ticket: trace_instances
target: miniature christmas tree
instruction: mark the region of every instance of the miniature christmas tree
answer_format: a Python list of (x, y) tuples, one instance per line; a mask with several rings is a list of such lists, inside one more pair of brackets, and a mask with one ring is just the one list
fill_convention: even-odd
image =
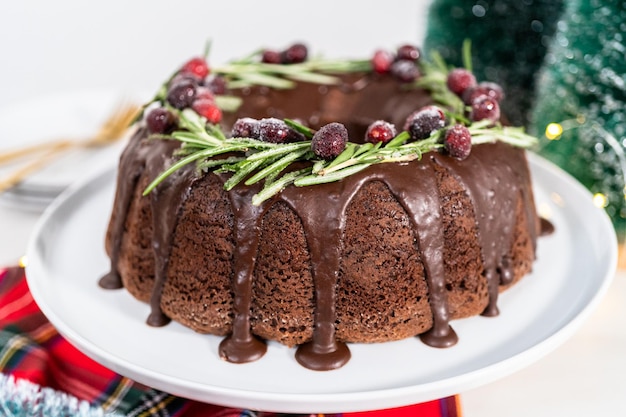
[(619, 235), (623, 239), (626, 226), (625, 176), (626, 167), (626, 8), (623, 0), (574, 0), (568, 4), (547, 55), (544, 70), (538, 82), (538, 93), (533, 114), (532, 130), (539, 136), (544, 135), (539, 152), (569, 172), (592, 191), (596, 205), (604, 207), (613, 220)]
[(426, 57), (433, 51), (439, 51), (446, 62), (454, 66), (462, 66), (462, 44), (468, 38), (472, 44), (473, 70), (478, 80), (495, 82), (501, 85), (506, 93), (502, 106), (504, 113), (510, 122), (515, 125), (527, 125), (529, 111), (533, 103), (533, 95), (536, 73), (542, 65), (547, 46), (555, 30), (556, 22), (562, 13), (563, 5), (562, 0), (537, 0), (533, 1), (509, 0), (484, 0), (474, 1), (434, 0), (430, 7), (424, 50)]

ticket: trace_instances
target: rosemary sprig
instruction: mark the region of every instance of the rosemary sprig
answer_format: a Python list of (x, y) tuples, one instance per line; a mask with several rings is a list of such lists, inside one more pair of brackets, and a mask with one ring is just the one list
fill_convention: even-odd
[[(275, 195), (291, 184), (301, 187), (337, 181), (380, 163), (400, 163), (420, 159), (424, 153), (442, 149), (445, 129), (436, 130), (425, 140), (411, 142), (409, 132), (403, 131), (385, 145), (368, 143), (360, 144), (349, 142), (343, 152), (332, 160), (319, 159), (312, 151), (310, 140), (316, 131), (289, 119), (284, 120), (288, 126), (304, 135), (305, 141), (283, 144), (276, 144), (245, 137), (227, 137), (218, 125), (208, 124), (206, 119), (188, 108), (182, 111), (169, 107), (164, 101), (164, 88), (154, 97), (178, 117), (179, 129), (167, 136), (158, 135), (154, 138), (177, 140), (183, 144), (176, 155), (179, 159), (155, 179), (144, 191), (144, 195), (148, 194), (173, 172), (191, 163), (195, 163), (198, 171), (233, 174), (225, 181), (224, 188), (229, 190), (243, 183), (246, 187), (263, 181), (263, 187), (252, 199), (253, 204), (258, 205)], [(301, 63), (288, 65), (267, 64), (259, 62), (260, 51), (256, 51), (248, 56), (221, 67), (213, 68), (214, 72), (227, 78), (231, 88), (261, 85), (279, 89), (294, 87), (296, 80), (322, 84), (333, 84), (338, 82), (336, 75), (342, 73), (371, 71), (370, 61), (330, 61), (314, 59)], [(529, 147), (535, 145), (538, 139), (525, 133), (523, 128), (503, 126), (486, 120), (473, 123), (464, 116), (466, 109), (462, 100), (448, 89), (446, 83), (448, 69), (440, 55), (434, 55), (431, 62), (421, 62), (422, 75), (413, 85), (430, 91), (434, 101), (446, 109), (446, 116), (450, 123), (461, 123), (468, 127), (472, 138), (472, 145), (501, 141), (519, 147)], [(236, 97), (219, 96), (221, 108), (236, 108), (239, 104)], [(471, 65), (468, 42), (464, 47), (465, 66)], [(305, 162), (305, 167), (296, 170), (292, 169), (294, 162)]]
[[(205, 119), (192, 111), (185, 110), (178, 113), (181, 125), (186, 127), (187, 131), (175, 131), (170, 138), (182, 141), (181, 158), (155, 179), (144, 191), (144, 195), (148, 194), (166, 178), (177, 170), (190, 163), (197, 162), (200, 170), (212, 170), (216, 173), (233, 173), (224, 185), (225, 190), (230, 190), (242, 182), (248, 186), (264, 180), (263, 188), (253, 199), (253, 204), (259, 204), (272, 197), (290, 184), (297, 186), (308, 186), (338, 181), (376, 164), (407, 162), (421, 158), (424, 153), (437, 150), (443, 147), (442, 141), (443, 129), (435, 131), (426, 140), (409, 142), (409, 132), (403, 131), (385, 145), (366, 143), (362, 144), (348, 143), (345, 150), (333, 160), (327, 161), (318, 159), (311, 150), (311, 143), (307, 141), (284, 144), (273, 144), (249, 138), (237, 137), (227, 138), (218, 126), (206, 123)], [(491, 127), (491, 122), (487, 120), (473, 123), (469, 125), (473, 145), (501, 141), (516, 146), (528, 147), (536, 143), (536, 138), (525, 133), (523, 129), (498, 125)], [(289, 171), (288, 168), (296, 161), (310, 162), (310, 166), (296, 171)], [(291, 127), (310, 135), (312, 130), (289, 119), (288, 123)], [(223, 159), (211, 159), (217, 156), (233, 152), (242, 155)]]
[(340, 81), (335, 75), (347, 73), (362, 72), (367, 72), (371, 70), (371, 64), (369, 60), (326, 60), (319, 58), (310, 60), (300, 63), (285, 65), (259, 62), (258, 57), (262, 51), (258, 51), (248, 57), (213, 69), (214, 73), (224, 76), (228, 79), (229, 88), (241, 88), (256, 85), (260, 85), (278, 89), (287, 89), (295, 87), (295, 82), (300, 81), (329, 85), (336, 84)]

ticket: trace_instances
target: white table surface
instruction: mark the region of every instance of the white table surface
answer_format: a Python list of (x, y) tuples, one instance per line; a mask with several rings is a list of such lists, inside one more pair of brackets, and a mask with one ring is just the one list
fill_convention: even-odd
[[(530, 415), (534, 417), (621, 415), (626, 409), (626, 397), (623, 392), (626, 387), (626, 272), (619, 270), (607, 295), (598, 308), (573, 337), (555, 351), (523, 370), (497, 381), (461, 394), (461, 403), (464, 417), (526, 417)], [(38, 213), (0, 206), (0, 265), (14, 265), (24, 253), (30, 235), (38, 218)]]

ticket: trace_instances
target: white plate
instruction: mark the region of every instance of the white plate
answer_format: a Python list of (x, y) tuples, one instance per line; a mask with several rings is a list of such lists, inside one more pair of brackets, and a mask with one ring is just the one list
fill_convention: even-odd
[[(49, 95), (4, 106), (0, 110), (0, 151), (6, 151), (28, 145), (33, 145), (59, 139), (70, 139), (81, 140), (94, 133), (115, 107), (125, 100), (141, 103), (145, 102), (146, 94), (126, 93), (119, 91), (102, 91), (92, 90)], [(67, 187), (74, 182), (101, 171), (115, 161), (124, 145), (123, 140), (108, 147), (74, 149), (67, 152), (27, 178), (19, 184), (0, 195), (0, 203), (27, 209), (42, 210)], [(0, 179), (32, 159), (21, 158), (10, 164), (0, 164)]]
[(266, 355), (257, 362), (241, 365), (221, 361), (217, 353), (220, 337), (200, 335), (174, 322), (164, 328), (151, 328), (144, 323), (150, 309), (124, 291), (106, 291), (97, 287), (98, 278), (108, 270), (108, 260), (104, 252), (103, 243), (114, 191), (114, 169), (109, 170), (82, 185), (69, 190), (46, 211), (29, 245), (27, 276), (33, 296), (45, 314), (64, 336), (86, 354), (106, 366), (137, 381), (180, 396), (222, 405), (283, 412), (343, 412), (386, 408), (417, 403), (459, 393), (509, 374), (526, 366), (554, 349), (569, 337), (598, 303), (614, 275), (617, 257), (616, 237), (608, 217), (592, 204), (590, 194), (562, 171), (532, 154), (531, 166), (534, 177), (536, 199), (541, 212), (548, 215), (556, 228), (555, 234), (540, 239), (534, 272), (499, 298), (500, 316), (495, 318), (478, 317), (452, 322), (460, 341), (450, 349), (432, 349), (415, 338), (391, 343), (350, 346), (353, 358), (341, 370), (318, 372), (305, 369), (294, 360), (294, 350), (272, 343)]

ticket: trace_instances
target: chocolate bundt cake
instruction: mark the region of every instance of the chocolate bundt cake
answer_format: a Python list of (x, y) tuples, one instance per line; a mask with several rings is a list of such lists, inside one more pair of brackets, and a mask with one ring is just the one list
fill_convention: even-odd
[(148, 323), (159, 327), (173, 319), (198, 332), (223, 336), (219, 354), (226, 360), (239, 363), (258, 359), (266, 350), (264, 339), (298, 347), (295, 358), (303, 365), (315, 370), (335, 369), (351, 357), (346, 342), (383, 342), (418, 336), (429, 345), (447, 348), (458, 339), (449, 321), (476, 315), (496, 316), (498, 293), (514, 284), (532, 269), (540, 223), (535, 210), (530, 174), (523, 146), (533, 139), (499, 123), (498, 86), (476, 83), (469, 71), (439, 72), (420, 60), (418, 49), (404, 46), (395, 55), (378, 52), (371, 61), (351, 61), (343, 66), (332, 62), (307, 60), (300, 55), (266, 51), (258, 61), (249, 59), (210, 71), (204, 59), (189, 60), (164, 86), (146, 110), (120, 160), (115, 201), (105, 242), (112, 270), (99, 281), (104, 288), (125, 288), (135, 297), (152, 305)]

